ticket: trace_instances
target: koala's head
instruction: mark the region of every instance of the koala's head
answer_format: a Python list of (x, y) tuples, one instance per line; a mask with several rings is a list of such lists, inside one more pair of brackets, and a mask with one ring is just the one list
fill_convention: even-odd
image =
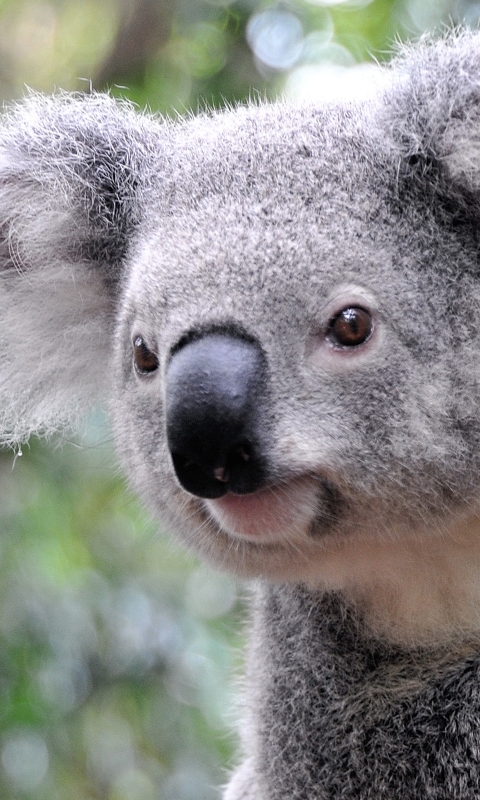
[[(119, 453), (134, 486), (161, 518), (166, 518), (188, 545), (221, 566), (246, 574), (301, 578), (319, 570), (326, 553), (348, 547), (348, 543), (432, 529), (432, 536), (477, 503), (480, 493), (480, 384), (479, 199), (480, 41), (467, 35), (462, 40), (418, 48), (392, 71), (390, 87), (374, 102), (321, 107), (256, 106), (172, 124), (121, 122), (130, 132), (129, 157), (116, 164), (116, 177), (94, 174), (100, 196), (106, 184), (111, 198), (102, 229), (108, 243), (122, 229), (122, 254), (103, 280), (101, 269), (108, 247), (88, 255), (90, 283), (110, 297), (103, 329), (115, 344), (112, 364), (107, 345), (96, 369), (112, 378), (113, 418)], [(128, 202), (110, 187), (115, 180), (128, 188)], [(81, 169), (75, 167), (75, 180), (80, 187)], [(135, 133), (144, 148), (138, 157)]]
[[(172, 131), (172, 156), (158, 187), (168, 207), (162, 219), (141, 240), (129, 266), (117, 335), (115, 414), (119, 446), (136, 487), (161, 516), (166, 513), (186, 542), (220, 565), (247, 573), (302, 577), (321, 563), (325, 550), (344, 547), (348, 541), (440, 527), (441, 520), (463, 512), (478, 496), (480, 417), (477, 410), (480, 315), (478, 280), (478, 207), (472, 202), (471, 189), (454, 183), (453, 167), (444, 154), (446, 134), (441, 130), (436, 143), (413, 117), (429, 112), (415, 105), (414, 91), (401, 79), (379, 103), (365, 107), (292, 108), (287, 105), (242, 109), (226, 115), (190, 121)], [(405, 138), (410, 121), (412, 142)]]

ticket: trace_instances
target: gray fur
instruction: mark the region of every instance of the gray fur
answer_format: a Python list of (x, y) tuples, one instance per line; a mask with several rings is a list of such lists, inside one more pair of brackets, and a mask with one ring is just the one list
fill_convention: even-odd
[[(119, 455), (132, 483), (151, 508), (194, 550), (221, 568), (261, 580), (254, 608), (247, 674), (244, 761), (225, 793), (226, 800), (445, 800), (478, 798), (480, 782), (480, 364), (480, 35), (464, 34), (415, 46), (392, 64), (385, 89), (372, 101), (316, 107), (283, 104), (252, 106), (169, 124), (137, 114), (105, 97), (31, 97), (7, 115), (0, 136), (0, 223), (4, 236), (0, 254), (0, 350), (3, 441), (9, 444), (74, 423), (99, 393), (110, 398)], [(244, 498), (202, 499), (186, 492), (175, 477), (166, 437), (165, 376), (172, 355), (187, 342), (215, 332), (255, 341), (264, 356), (267, 378), (258, 418), (268, 478), (266, 485)], [(374, 321), (373, 336), (361, 347), (344, 352), (329, 340), (329, 324), (341, 308), (367, 307)], [(145, 377), (132, 367), (132, 341), (141, 334), (158, 357), (159, 369)]]

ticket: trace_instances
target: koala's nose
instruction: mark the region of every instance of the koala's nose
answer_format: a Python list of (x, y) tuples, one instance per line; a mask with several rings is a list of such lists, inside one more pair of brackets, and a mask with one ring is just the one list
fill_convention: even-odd
[(168, 444), (176, 474), (183, 487), (192, 494), (204, 498), (217, 498), (229, 491), (239, 494), (251, 493), (264, 484), (265, 468), (260, 431), (260, 406), (264, 398), (265, 374), (264, 358), (258, 344), (231, 335), (223, 334), (209, 334), (186, 344), (174, 353), (168, 366), (166, 380), (166, 412)]

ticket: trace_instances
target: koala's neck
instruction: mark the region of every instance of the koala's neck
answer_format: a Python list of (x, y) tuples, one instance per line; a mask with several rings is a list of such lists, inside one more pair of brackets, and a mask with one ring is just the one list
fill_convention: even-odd
[(251, 727), (245, 739), (268, 791), (261, 795), (273, 800), (292, 798), (344, 798), (350, 800), (434, 797), (438, 800), (476, 800), (478, 796), (478, 758), (475, 754), (478, 741), (480, 654), (468, 645), (451, 651), (445, 647), (409, 649), (373, 639), (355, 610), (337, 593), (320, 594), (298, 586), (265, 586), (258, 596), (248, 666), (251, 718)]
[(399, 645), (409, 647), (446, 645), (466, 641), (480, 642), (480, 516), (476, 515), (463, 519), (447, 529), (439, 529), (427, 534), (420, 533), (392, 535), (391, 540), (366, 538), (346, 542), (322, 557), (320, 576), (311, 578), (307, 584), (314, 589), (340, 591), (352, 607), (357, 608), (373, 635)]

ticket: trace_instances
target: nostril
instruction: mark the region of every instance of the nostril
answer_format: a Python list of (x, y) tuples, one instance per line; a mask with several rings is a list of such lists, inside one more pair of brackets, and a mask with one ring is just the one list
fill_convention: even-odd
[(172, 452), (172, 459), (177, 476), (184, 487), (192, 493), (210, 499), (218, 498), (229, 491), (238, 494), (242, 494), (251, 492), (258, 488), (257, 483), (261, 480), (262, 468), (255, 454), (251, 442), (244, 441), (234, 446), (217, 461), (210, 464), (205, 461), (201, 463), (176, 451)]
[[(251, 443), (247, 441), (242, 442), (233, 446), (226, 455), (226, 462), (224, 470), (228, 482), (234, 486), (239, 483), (242, 475), (249, 475), (252, 470), (252, 463), (253, 449)], [(232, 490), (235, 491), (234, 487)]]
[(208, 499), (215, 499), (221, 497), (228, 491), (227, 486), (228, 478), (224, 479), (217, 477), (216, 473), (222, 474), (225, 469), (224, 467), (218, 467), (213, 470), (208, 469), (201, 465), (196, 463), (177, 452), (171, 452), (172, 459), (176, 475), (184, 488), (192, 494)]
[(237, 447), (235, 451), (237, 456), (245, 462), (249, 462), (251, 458), (251, 449), (249, 443), (245, 442)]
[(229, 472), (228, 474), (227, 468), (222, 466), (223, 467), (218, 467), (213, 470), (213, 474), (215, 479), (221, 482), (226, 483), (228, 482), (229, 478)]
[(247, 475), (251, 471), (248, 465), (252, 457), (252, 448), (250, 443), (245, 441), (231, 448), (225, 457), (225, 463), (214, 469), (214, 477), (218, 480), (224, 483), (229, 484), (228, 488), (234, 491), (239, 484), (243, 474)]

